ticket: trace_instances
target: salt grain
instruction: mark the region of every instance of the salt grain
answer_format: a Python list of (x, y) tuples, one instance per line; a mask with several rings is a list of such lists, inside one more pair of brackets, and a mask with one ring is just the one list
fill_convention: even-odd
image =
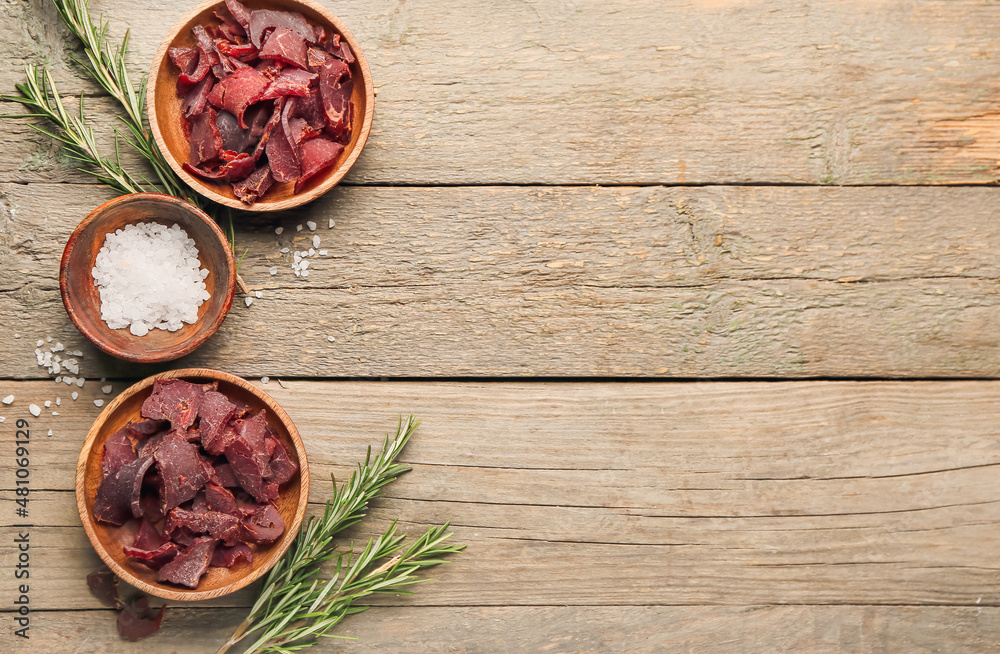
[(52, 411), (52, 416), (59, 416), (60, 414), (56, 411)]
[(50, 408), (52, 403), (50, 402), (52, 401), (45, 401), (43, 404), (45, 408)]
[(100, 407), (104, 405), (104, 400), (102, 399), (95, 399), (93, 402), (96, 407)]
[(142, 337), (152, 328), (175, 331), (185, 323), (192, 324), (197, 321), (198, 306), (211, 297), (204, 282), (208, 271), (201, 269), (195, 243), (179, 225), (167, 226), (156, 223), (141, 223), (127, 226), (107, 235), (91, 272), (96, 286), (100, 289), (102, 318), (112, 330), (129, 327), (131, 334)]
[(76, 385), (81, 388), (84, 386), (85, 379), (82, 377), (76, 379)]
[(74, 401), (78, 399), (79, 394), (75, 391), (71, 393), (71, 397)]
[(318, 250), (318, 255), (321, 256), (326, 256), (328, 255), (328, 251), (325, 249), (320, 249), (322, 250)]
[(314, 248), (318, 248), (320, 244), (320, 239), (318, 235), (314, 235), (312, 239), (313, 246)]
[(45, 341), (40, 339), (36, 343), (36, 347), (40, 347), (44, 345), (45, 343)]
[(15, 333), (14, 336), (15, 339), (19, 339), (21, 338), (20, 334)]
[(5, 417), (1, 416), (0, 417), (0, 423), (3, 423), (5, 421)]
[(330, 342), (335, 342), (335, 337), (331, 336), (329, 336), (327, 340)]
[(329, 219), (328, 225), (328, 229), (332, 229), (335, 225), (335, 223), (333, 219)]
[(61, 404), (61, 398), (57, 396), (55, 403), (58, 406), (62, 405)]
[(281, 235), (283, 232), (283, 227), (280, 226), (275, 229), (275, 234), (277, 235)]
[(253, 302), (253, 297), (247, 296), (245, 298), (245, 306), (250, 307)]
[(304, 226), (300, 224), (296, 226), (296, 231), (298, 232), (302, 231), (303, 227)]
[(283, 247), (285, 248), (281, 248), (280, 252), (284, 254), (289, 252), (290, 251), (288, 247)]
[(109, 394), (111, 393), (113, 389), (113, 385), (109, 384), (101, 387), (101, 389), (104, 394)]
[(259, 290), (255, 292), (255, 297), (259, 299), (262, 298), (262, 291), (259, 291)]
[(29, 408), (29, 412), (34, 416), (37, 417), (39, 416), (41, 412), (41, 408), (34, 404), (30, 404), (28, 408)]
[(315, 231), (317, 227), (317, 224), (313, 221), (307, 221), (306, 224), (310, 231)]
[(269, 270), (269, 274), (272, 276), (276, 275), (278, 270), (277, 267), (271, 267)]
[(260, 379), (261, 383), (266, 385), (270, 381), (269, 377), (265, 376)]
[(47, 432), (48, 437), (53, 435), (53, 432), (50, 428)]
[(3, 398), (2, 402), (6, 405), (7, 405), (11, 404), (14, 400), (15, 398), (16, 397), (12, 394)]

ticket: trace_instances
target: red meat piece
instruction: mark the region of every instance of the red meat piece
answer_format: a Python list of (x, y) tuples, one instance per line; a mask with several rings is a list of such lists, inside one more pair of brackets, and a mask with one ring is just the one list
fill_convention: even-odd
[(315, 137), (323, 133), (309, 126), (308, 121), (303, 118), (293, 118), (289, 120), (289, 132), (290, 140), (295, 147), (304, 141)]
[(158, 611), (151, 609), (149, 605), (149, 598), (143, 594), (133, 602), (125, 605), (117, 618), (117, 628), (121, 637), (131, 640), (138, 640), (152, 635), (160, 628), (165, 612), (165, 605), (161, 606)]
[(192, 499), (207, 482), (212, 472), (212, 467), (200, 456), (198, 446), (188, 442), (182, 434), (175, 431), (165, 436), (154, 456), (159, 473), (163, 480), (164, 487), (161, 499), (164, 510), (169, 510), (188, 500)]
[(249, 519), (241, 523), (241, 540), (250, 543), (269, 543), (275, 541), (284, 533), (285, 523), (280, 513), (272, 502), (259, 507)]
[(250, 16), (250, 11), (242, 4), (236, 0), (225, 0), (227, 8), (233, 17), (245, 30), (249, 30)]
[(335, 138), (342, 139), (350, 134), (351, 106), (350, 100), (353, 88), (353, 84), (348, 67), (344, 62), (338, 59), (331, 59), (324, 63), (320, 69), (319, 90), (327, 125)]
[(143, 402), (141, 413), (142, 417), (164, 420), (169, 420), (174, 428), (187, 429), (192, 425), (197, 415), (197, 410), (201, 397), (205, 392), (217, 389), (217, 382), (206, 384), (195, 384), (179, 379), (155, 380), (152, 394)]
[(293, 117), (305, 119), (313, 130), (323, 130), (326, 125), (326, 119), (321, 98), (319, 89), (316, 87), (312, 87), (308, 96), (294, 99), (294, 105), (291, 114)]
[(198, 64), (193, 72), (189, 74), (181, 73), (178, 79), (182, 84), (195, 84), (203, 79), (208, 72), (209, 69), (219, 64), (219, 58), (214, 46), (214, 42), (203, 27), (199, 26), (195, 26), (192, 30), (195, 36), (199, 54)]
[(296, 153), (289, 140), (287, 129), (290, 105), (286, 103), (281, 114), (281, 128), (273, 131), (266, 145), (266, 152), (272, 175), (277, 182), (288, 182), (297, 180), (302, 174)]
[(309, 22), (300, 14), (296, 12), (285, 12), (273, 10), (255, 10), (250, 12), (249, 25), (248, 29), (250, 40), (257, 48), (261, 47), (263, 33), (270, 29), (285, 28), (297, 33), (303, 39), (307, 42), (312, 43), (316, 41), (315, 34)]
[(105, 443), (103, 449), (102, 464), (102, 478), (114, 473), (125, 464), (135, 461), (137, 457), (130, 440), (126, 435), (126, 428), (122, 428), (109, 437)]
[(216, 44), (216, 48), (219, 53), (239, 59), (240, 61), (247, 62), (257, 58), (259, 51), (257, 47), (250, 43), (240, 44), (236, 44), (229, 41), (221, 41)]
[(207, 533), (215, 539), (227, 541), (234, 541), (240, 533), (239, 527), (240, 521), (236, 516), (216, 511), (208, 511), (201, 513), (174, 507), (170, 512), (167, 518), (167, 529), (171, 534), (179, 527), (187, 528), (191, 533), (198, 534)]
[(292, 30), (284, 27), (278, 27), (267, 37), (260, 49), (258, 56), (262, 59), (272, 59), (280, 61), (304, 70), (307, 66), (307, 47), (305, 39), (300, 35)]
[(302, 168), (302, 174), (295, 186), (294, 192), (298, 193), (309, 179), (335, 163), (343, 150), (343, 145), (323, 137), (317, 137), (303, 142), (297, 147)]
[(155, 569), (162, 566), (175, 558), (179, 550), (177, 543), (167, 541), (158, 547), (151, 550), (127, 546), (123, 547), (123, 552), (126, 556), (138, 559), (143, 563)]
[(139, 526), (132, 544), (132, 548), (137, 548), (143, 550), (153, 550), (161, 546), (168, 540), (158, 532), (154, 524), (145, 518), (141, 518), (139, 522)]
[(205, 488), (206, 498), (206, 503), (211, 510), (234, 515), (239, 515), (238, 505), (232, 493), (222, 486), (212, 482), (208, 483)]
[(117, 578), (111, 570), (105, 566), (103, 566), (87, 574), (87, 582), (91, 593), (105, 605), (111, 607), (120, 608), (120, 601), (117, 590)]
[(153, 461), (152, 457), (143, 457), (121, 466), (115, 473), (103, 478), (96, 495), (94, 513), (96, 519), (109, 524), (120, 525), (132, 517), (141, 517), (140, 494), (143, 477)]
[(157, 575), (157, 580), (195, 588), (203, 574), (207, 571), (218, 541), (210, 537), (202, 537), (194, 540), (189, 548), (161, 568)]
[(282, 71), (269, 85), (262, 95), (261, 100), (273, 99), (282, 96), (308, 96), (310, 91), (310, 83), (319, 78), (317, 74), (302, 70), (291, 68)]
[(155, 420), (151, 419), (149, 420), (143, 420), (136, 422), (131, 422), (126, 426), (126, 430), (129, 435), (139, 440), (149, 437), (169, 429), (169, 421)]
[(255, 170), (256, 158), (246, 153), (240, 153), (231, 160), (225, 163), (219, 168), (212, 170), (196, 167), (186, 162), (181, 166), (184, 170), (203, 179), (214, 180), (236, 181), (244, 179)]
[(228, 444), (225, 451), (226, 457), (242, 487), (258, 501), (263, 502), (276, 497), (276, 485), (273, 491), (266, 486), (265, 479), (271, 475), (265, 442), (266, 434), (266, 417), (263, 410), (242, 424), (238, 437)]
[(292, 479), (299, 469), (298, 464), (293, 460), (284, 444), (279, 440), (273, 440), (275, 447), (269, 463), (271, 470), (271, 475), (270, 480), (280, 485), (286, 483)]
[(334, 56), (344, 61), (349, 64), (356, 61), (355, 57), (349, 45), (346, 41), (341, 41), (335, 46), (330, 47), (328, 51)]
[(331, 57), (326, 51), (316, 47), (310, 47), (307, 51), (307, 65), (310, 71), (318, 72), (319, 68)]
[(228, 462), (224, 463), (218, 464), (214, 467), (215, 471), (211, 478), (212, 483), (216, 484), (222, 487), (229, 488), (239, 487), (239, 482), (230, 464)]
[(168, 56), (172, 62), (182, 74), (189, 75), (193, 73), (197, 66), (199, 57), (199, 52), (196, 48), (182, 47), (175, 47), (168, 50)]
[(244, 121), (244, 113), (250, 105), (260, 100), (260, 96), (268, 86), (268, 80), (255, 69), (250, 67), (238, 69), (214, 87), (208, 99), (211, 104), (221, 109), (228, 111), (237, 117), (240, 126), (246, 130), (247, 126)]
[(250, 547), (244, 543), (237, 543), (230, 547), (221, 546), (216, 549), (212, 559), (211, 566), (231, 568), (241, 557), (249, 565), (253, 560), (253, 553)]
[(163, 439), (169, 432), (163, 431), (152, 436), (142, 441), (140, 444), (137, 452), (139, 457), (149, 456), (153, 456), (158, 449)]
[(226, 396), (216, 391), (212, 391), (205, 394), (202, 398), (199, 408), (201, 439), (202, 446), (210, 454), (218, 455), (223, 453), (225, 448), (222, 439), (223, 432), (230, 419), (235, 415), (237, 408)]
[(222, 23), (221, 28), (229, 33), (233, 36), (245, 36), (246, 34), (245, 28), (230, 11), (228, 16), (226, 12), (221, 12), (215, 11), (214, 14)]
[(210, 108), (195, 116), (191, 126), (189, 162), (195, 166), (204, 162), (214, 160), (220, 157), (223, 144), (220, 132), (216, 122), (216, 112)]
[(273, 184), (274, 179), (269, 166), (265, 164), (244, 180), (233, 185), (233, 191), (235, 196), (248, 205), (252, 204), (262, 197)]

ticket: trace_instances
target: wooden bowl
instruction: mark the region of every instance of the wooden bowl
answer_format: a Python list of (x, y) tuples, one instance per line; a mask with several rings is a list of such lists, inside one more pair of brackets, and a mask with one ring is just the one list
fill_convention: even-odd
[(213, 11), (226, 11), (225, 1), (207, 0), (193, 9), (176, 23), (167, 34), (154, 57), (150, 72), (147, 93), (147, 108), (148, 118), (156, 143), (171, 167), (191, 188), (209, 199), (233, 208), (261, 212), (287, 210), (307, 203), (323, 195), (341, 180), (359, 157), (370, 133), (374, 106), (374, 85), (368, 63), (359, 43), (348, 28), (329, 10), (313, 0), (246, 0), (243, 4), (252, 10), (261, 8), (302, 13), (312, 24), (322, 26), (329, 33), (338, 32), (353, 51), (356, 61), (349, 66), (354, 83), (352, 98), (354, 106), (351, 139), (335, 165), (310, 179), (299, 194), (293, 193), (294, 182), (275, 183), (261, 199), (249, 206), (236, 198), (227, 182), (215, 183), (195, 177), (183, 170), (182, 163), (189, 160), (189, 143), (183, 132), (180, 109), (183, 98), (177, 96), (176, 85), (179, 73), (169, 60), (167, 52), (170, 47), (194, 47), (195, 40), (191, 30), (195, 25), (220, 24)]
[[(207, 340), (221, 325), (232, 304), (236, 286), (236, 268), (234, 258), (225, 235), (212, 219), (203, 212), (178, 198), (159, 194), (135, 194), (118, 197), (96, 208), (77, 227), (68, 239), (62, 258), (60, 272), (60, 289), (64, 305), (72, 321), (83, 334), (103, 351), (126, 360), (142, 363), (154, 363), (175, 359), (191, 352)], [(141, 337), (134, 336), (128, 328), (112, 329), (102, 320), (100, 295), (91, 271), (107, 234), (127, 225), (151, 220), (169, 226), (177, 224), (195, 241), (201, 266), (209, 270), (205, 283), (211, 297), (199, 307), (197, 321), (173, 332), (156, 329)]]
[[(276, 564), (296, 538), (307, 507), (309, 488), (308, 464), (303, 443), (291, 419), (275, 400), (255, 386), (234, 375), (210, 369), (191, 368), (176, 370), (152, 376), (137, 383), (123, 392), (108, 405), (91, 427), (81, 450), (76, 473), (76, 497), (79, 514), (87, 535), (98, 554), (113, 572), (124, 581), (146, 593), (170, 600), (188, 601), (215, 598), (238, 590), (257, 580)], [(230, 568), (210, 567), (195, 590), (156, 581), (156, 571), (133, 559), (126, 558), (121, 548), (133, 542), (138, 520), (131, 520), (119, 527), (98, 522), (93, 518), (95, 497), (102, 478), (101, 463), (105, 441), (131, 420), (139, 420), (142, 402), (151, 394), (154, 380), (180, 377), (193, 382), (218, 381), (220, 392), (249, 404), (253, 410), (267, 409), (267, 421), (299, 465), (299, 474), (283, 486), (275, 503), (286, 524), (285, 532), (279, 540), (269, 545), (250, 545), (254, 550), (253, 562), (249, 565), (242, 561)]]

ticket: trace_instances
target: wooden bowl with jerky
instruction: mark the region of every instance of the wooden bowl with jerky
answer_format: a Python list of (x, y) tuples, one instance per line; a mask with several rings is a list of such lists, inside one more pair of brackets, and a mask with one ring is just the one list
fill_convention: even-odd
[(268, 395), (242, 378), (216, 370), (193, 368), (160, 373), (131, 386), (108, 405), (91, 427), (80, 453), (76, 475), (76, 498), (82, 524), (97, 553), (118, 577), (146, 593), (170, 600), (199, 600), (219, 597), (249, 585), (275, 565), (296, 538), (307, 506), (309, 479), (307, 457), (301, 438), (287, 413)]
[(147, 93), (147, 116), (157, 145), (174, 171), (197, 192), (214, 201), (231, 207), (253, 211), (283, 211), (317, 199), (340, 181), (360, 155), (370, 132), (373, 115), (374, 86), (367, 60), (353, 34), (333, 13), (313, 0), (206, 0), (181, 19), (167, 34), (152, 62)]

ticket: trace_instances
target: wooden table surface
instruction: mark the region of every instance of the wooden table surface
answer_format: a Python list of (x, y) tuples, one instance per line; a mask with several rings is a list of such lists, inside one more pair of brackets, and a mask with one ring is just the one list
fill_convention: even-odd
[[(404, 412), (424, 420), (403, 458), (415, 470), (391, 486), (353, 537), (362, 539), (397, 518), (410, 535), (449, 519), (467, 548), (409, 597), (384, 598), (337, 630), (357, 641), (329, 640), (314, 652), (986, 652), (1000, 647), (1000, 220), (1000, 4), (986, 0), (756, 0), (323, 1), (352, 28), (369, 58), (378, 91), (373, 132), (360, 161), (338, 189), (298, 212), (240, 218), (235, 239), (248, 251), (240, 273), (263, 296), (247, 308), (240, 299), (218, 334), (196, 353), (164, 367), (129, 366), (99, 353), (71, 326), (58, 296), (57, 269), (64, 241), (83, 215), (113, 194), (68, 166), (53, 143), (20, 121), (0, 121), (7, 144), (0, 154), (0, 396), (14, 395), (0, 430), (0, 651), (212, 653), (247, 611), (249, 593), (170, 609), (161, 633), (139, 644), (118, 640), (111, 613), (89, 595), (84, 578), (98, 563), (75, 514), (73, 472), (80, 446), (102, 400), (159, 369), (198, 365), (271, 381), (266, 387), (294, 418), (310, 451), (315, 511), (329, 494), (328, 474), (341, 478)], [(112, 146), (113, 107), (70, 62), (76, 52), (49, 2), (22, 0), (2, 3), (0, 90), (11, 93), (25, 63), (45, 63), (73, 104), (81, 92), (106, 151)], [(31, 419), (31, 641), (14, 638), (14, 421)], [(145, 71), (164, 32), (194, 3), (93, 0), (120, 35), (130, 28), (134, 76)], [(35, 342), (48, 337), (82, 353), (80, 398), (35, 364)], [(305, 278), (295, 278), (282, 248), (306, 248), (312, 219), (325, 250)], [(26, 407), (58, 398), (61, 404), (32, 419)]]

